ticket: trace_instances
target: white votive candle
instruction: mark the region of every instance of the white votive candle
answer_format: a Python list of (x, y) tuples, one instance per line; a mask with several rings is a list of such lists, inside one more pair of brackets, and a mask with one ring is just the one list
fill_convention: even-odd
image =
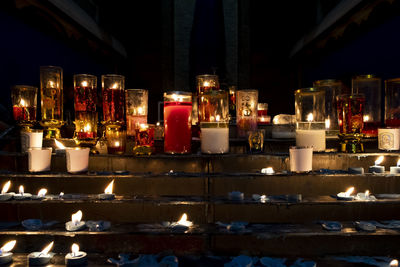
[(40, 148), (42, 147), (43, 139), (43, 131), (41, 130), (31, 130), (30, 132), (22, 131), (21, 132), (21, 149), (23, 153), (27, 152), (29, 148)]
[(289, 151), (290, 157), (290, 171), (293, 172), (308, 172), (312, 171), (312, 164), (313, 148), (311, 147), (290, 147)]
[(73, 251), (70, 253), (66, 254), (65, 258), (65, 262), (66, 266), (74, 266), (83, 265), (87, 264), (87, 253), (82, 251), (79, 251), (79, 247), (77, 244), (73, 244), (71, 250)]
[(30, 148), (28, 149), (29, 171), (31, 172), (35, 172), (50, 171), (51, 161), (51, 157), (52, 149), (51, 147), (47, 147), (45, 148)]
[(296, 146), (302, 146), (313, 147), (314, 151), (324, 151), (326, 148), (325, 134), (325, 130), (296, 130)]
[(84, 172), (88, 170), (89, 160), (89, 156), (90, 148), (67, 148), (66, 151), (66, 157), (67, 171), (70, 173), (75, 173)]
[(211, 154), (217, 154), (228, 153), (229, 151), (229, 128), (225, 127), (223, 128), (201, 128), (201, 151), (202, 153)]

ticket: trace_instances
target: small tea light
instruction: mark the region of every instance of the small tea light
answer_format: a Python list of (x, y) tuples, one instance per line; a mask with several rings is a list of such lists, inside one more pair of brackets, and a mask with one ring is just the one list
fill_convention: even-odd
[(67, 171), (70, 173), (76, 173), (85, 172), (88, 170), (89, 160), (89, 156), (90, 148), (67, 148), (66, 151), (66, 157)]
[(40, 189), (37, 194), (37, 195), (30, 196), (33, 198), (31, 199), (40, 200), (44, 199), (47, 193), (47, 189), (45, 188)]
[(275, 174), (275, 172), (272, 167), (266, 167), (268, 168), (263, 168), (261, 171), (261, 173), (269, 175)]
[(11, 181), (9, 181), (4, 184), (0, 194), (0, 201), (5, 201), (10, 200), (13, 196), (15, 194), (11, 193), (8, 193), (8, 191), (11, 185)]
[(65, 257), (65, 263), (67, 266), (71, 266), (86, 265), (87, 261), (87, 253), (82, 251), (79, 251), (79, 245), (78, 245), (74, 243), (71, 248), (71, 253), (68, 253)]
[(355, 200), (362, 201), (375, 201), (376, 199), (374, 195), (370, 194), (369, 190), (366, 190), (365, 193), (357, 193), (356, 198), (355, 196)]
[(50, 147), (46, 147), (44, 148), (29, 148), (28, 151), (28, 160), (29, 172), (37, 172), (50, 171), (51, 163), (51, 158), (52, 148)]
[(22, 184), (19, 188), (19, 192), (18, 194), (14, 194), (13, 198), (17, 200), (24, 200), (29, 199), (33, 196), (29, 193), (25, 193), (24, 190), (24, 188)]
[(114, 179), (105, 189), (104, 193), (103, 194), (99, 194), (98, 196), (100, 200), (113, 200), (115, 198), (115, 194), (113, 194), (113, 187)]
[(385, 171), (385, 167), (383, 166), (379, 166), (383, 161), (384, 160), (384, 156), (380, 156), (375, 162), (375, 165), (369, 167), (369, 173), (384, 173)]
[(391, 166), (390, 169), (390, 174), (399, 174), (400, 172), (400, 158), (397, 162), (397, 164), (396, 164), (397, 166)]
[(14, 253), (10, 252), (14, 247), (16, 243), (16, 240), (14, 240), (8, 242), (0, 248), (0, 265), (7, 264), (11, 262), (12, 262), (12, 258), (13, 254)]
[(188, 217), (186, 213), (183, 213), (183, 214), (180, 219), (180, 220), (176, 222), (171, 224), (172, 229), (177, 230), (188, 230), (191, 226), (192, 228), (193, 224), (192, 222), (187, 220)]
[(341, 192), (337, 194), (337, 198), (338, 200), (342, 200), (349, 201), (354, 199), (354, 196), (350, 195), (353, 193), (355, 188), (354, 187), (350, 187), (346, 192)]
[(82, 217), (82, 211), (80, 210), (74, 214), (72, 214), (71, 219), (71, 221), (67, 222), (65, 225), (67, 231), (79, 231), (84, 229), (86, 225), (85, 221), (81, 221)]
[(53, 246), (54, 242), (54, 241), (49, 244), (40, 252), (33, 252), (28, 255), (28, 261), (30, 266), (33, 265), (35, 266), (40, 265), (45, 265), (49, 263), (53, 257), (54, 255), (54, 253), (49, 253)]
[(351, 174), (364, 174), (364, 168), (362, 167), (349, 167), (348, 169), (348, 173)]

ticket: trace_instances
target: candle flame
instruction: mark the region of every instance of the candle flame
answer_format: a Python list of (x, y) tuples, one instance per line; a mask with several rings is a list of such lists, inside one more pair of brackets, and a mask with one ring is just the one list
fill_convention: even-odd
[(363, 122), (368, 122), (370, 118), (369, 119), (369, 115), (364, 115), (363, 118)]
[[(157, 121), (156, 126), (160, 126), (160, 122), (158, 122)], [(399, 159), (399, 161), (400, 161), (400, 160)]]
[(24, 193), (24, 186), (22, 185), (20, 185), (19, 190), (19, 194), (23, 195)]
[(330, 123), (331, 125), (330, 119), (326, 119), (325, 122), (325, 127), (326, 129), (330, 129)]
[(193, 225), (194, 224), (190, 221), (187, 221), (187, 214), (185, 213), (184, 212), (180, 219), (177, 223), (177, 224), (189, 227)]
[(306, 120), (309, 122), (312, 122), (314, 120), (312, 112), (311, 114), (310, 112), (307, 116)]
[(83, 130), (85, 131), (83, 132), (90, 132), (91, 130), (91, 126), (89, 123), (85, 125)]
[(71, 219), (71, 220), (75, 225), (79, 223), (81, 221), (82, 217), (82, 211), (80, 210), (74, 214), (72, 214)]
[(172, 97), (173, 100), (178, 102), (182, 102), (183, 101), (183, 97), (176, 94), (173, 94)]
[(82, 83), (82, 87), (87, 87), (88, 86), (88, 82), (87, 81), (83, 81)]
[(368, 198), (370, 194), (369, 190), (366, 190), (364, 194), (366, 199), (367, 198)]
[(215, 117), (216, 122), (219, 122), (220, 120), (220, 115), (216, 115), (216, 119)]
[(350, 196), (353, 192), (355, 188), (354, 187), (350, 187), (345, 193), (345, 197), (350, 197)]
[(49, 86), (50, 88), (54, 88), (55, 87), (55, 83), (53, 81), (49, 81)]
[(79, 251), (79, 249), (80, 249), (78, 244), (74, 243), (73, 244), (71, 247), (72, 254), (75, 256)]
[(27, 107), (27, 104), (25, 100), (23, 99), (21, 99), (20, 102), (20, 106), (25, 107)]
[(210, 82), (208, 81), (204, 81), (203, 86), (206, 87), (210, 87)]
[(112, 183), (111, 181), (107, 187), (106, 187), (104, 192), (106, 193), (104, 194), (112, 194), (113, 192), (113, 186), (114, 180), (112, 180)]
[(140, 124), (140, 129), (142, 130), (146, 130), (148, 127), (148, 125), (146, 124)]
[(114, 147), (119, 147), (120, 146), (120, 142), (119, 141), (115, 141), (114, 143)]
[(52, 248), (54, 243), (54, 241), (53, 241), (47, 245), (41, 252), (41, 254), (47, 255)]
[(112, 87), (112, 89), (117, 89), (118, 87), (118, 83), (114, 83)]
[(58, 148), (61, 149), (65, 149), (66, 148), (62, 143), (55, 139), (55, 143)]
[(275, 173), (272, 167), (266, 167), (268, 168), (263, 168), (261, 171), (262, 173), (267, 174), (274, 174)]
[(398, 263), (399, 263), (397, 259), (393, 259), (390, 263), (390, 265), (388, 266), (393, 267), (398, 267)]
[(45, 188), (43, 188), (39, 190), (37, 194), (38, 197), (45, 197), (46, 193), (47, 193), (47, 189)]
[(11, 181), (9, 181), (5, 183), (2, 189), (1, 194), (3, 194), (7, 193), (11, 185)]
[(145, 110), (141, 107), (138, 107), (138, 110), (137, 111), (139, 115), (144, 115), (143, 112), (144, 114), (143, 110)]
[(0, 254), (4, 252), (8, 252), (12, 250), (14, 247), (16, 243), (16, 240), (13, 240), (8, 242), (4, 245), (2, 245), (4, 246), (0, 248)]
[(375, 165), (378, 165), (382, 163), (384, 159), (384, 156), (381, 156), (375, 161)]

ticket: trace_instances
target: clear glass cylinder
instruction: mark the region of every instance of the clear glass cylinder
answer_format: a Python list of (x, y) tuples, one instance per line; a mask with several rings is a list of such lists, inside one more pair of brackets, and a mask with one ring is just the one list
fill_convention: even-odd
[(200, 137), (201, 141), (201, 149), (202, 153), (211, 154), (220, 154), (229, 152), (229, 107), (228, 92), (220, 90), (216, 90), (212, 91), (208, 91), (200, 96), (200, 110), (199, 108), (201, 135)]
[(246, 137), (248, 131), (255, 131), (257, 128), (257, 116), (258, 94), (258, 90), (247, 89), (245, 90), (237, 90), (236, 95), (236, 113), (237, 129), (238, 137)]
[(20, 125), (30, 127), (28, 126), (33, 126), (36, 120), (37, 100), (37, 94), (38, 88), (30, 86), (22, 85), (17, 85), (12, 87), (11, 96), (12, 100), (13, 112), (13, 117), (16, 122)]
[(332, 79), (325, 80), (318, 80), (313, 83), (313, 87), (319, 90), (325, 90), (325, 127), (327, 135), (337, 135), (339, 132), (339, 128), (337, 116), (336, 103), (336, 97), (342, 93), (344, 84), (341, 81)]
[(141, 124), (147, 124), (148, 106), (148, 90), (142, 89), (127, 89), (125, 92), (126, 114), (127, 136), (135, 136), (135, 131), (139, 128)]
[(320, 89), (312, 88), (303, 88), (295, 91), (295, 105), (296, 125), (297, 129), (309, 129), (311, 126), (311, 129), (325, 129), (325, 91)]
[(102, 86), (103, 108), (103, 124), (108, 125), (120, 125), (124, 124), (125, 92), (124, 93), (125, 83), (125, 77), (121, 75), (108, 74), (106, 75), (102, 75)]
[(394, 79), (386, 80), (385, 83), (385, 123), (387, 127), (398, 128), (400, 128), (400, 78), (396, 78)]
[(122, 154), (125, 152), (126, 144), (126, 131), (124, 130), (120, 127), (112, 127), (114, 126), (108, 127), (107, 125), (106, 130), (107, 148), (108, 154)]
[(381, 124), (381, 78), (377, 77), (373, 75), (360, 75), (352, 78), (352, 94), (361, 94), (365, 95), (365, 103), (363, 119), (364, 125), (363, 132), (366, 137), (377, 137), (377, 131)]
[(192, 103), (192, 95), (190, 92), (174, 91), (164, 93), (164, 152), (172, 154), (182, 154), (191, 152), (191, 125)]
[(218, 76), (216, 75), (205, 74), (203, 75), (198, 75), (196, 76), (197, 86), (197, 92), (199, 96), (203, 93), (212, 90), (217, 90), (220, 88)]

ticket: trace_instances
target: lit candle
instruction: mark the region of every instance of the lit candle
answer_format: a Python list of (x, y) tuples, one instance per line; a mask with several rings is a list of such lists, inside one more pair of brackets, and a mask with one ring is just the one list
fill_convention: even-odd
[(192, 228), (193, 224), (192, 222), (187, 220), (188, 217), (186, 213), (183, 213), (183, 214), (180, 219), (180, 220), (176, 222), (171, 224), (172, 229), (177, 230), (188, 230), (191, 226)]
[(355, 200), (362, 201), (375, 201), (376, 199), (374, 195), (370, 194), (369, 190), (366, 190), (365, 193), (357, 193), (356, 197), (355, 195)]
[(384, 156), (380, 156), (375, 162), (375, 165), (369, 167), (369, 173), (384, 173), (385, 171), (385, 167), (383, 166), (379, 166), (383, 161), (384, 160)]
[(308, 125), (308, 129), (304, 130), (305, 129), (297, 129), (296, 132), (296, 146), (306, 146), (313, 147), (314, 152), (315, 151), (324, 151), (326, 148), (325, 133), (325, 129), (312, 129), (313, 118), (313, 114), (309, 113), (307, 117)]
[(341, 192), (337, 194), (337, 199), (339, 200), (343, 200), (347, 201), (355, 199), (353, 198), (355, 197), (351, 195), (354, 191), (354, 187), (350, 187), (346, 192)]
[(103, 194), (99, 194), (99, 196), (98, 196), (100, 200), (111, 200), (115, 198), (115, 194), (113, 194), (113, 187), (114, 181), (113, 179), (105, 189), (104, 193)]
[(32, 199), (40, 200), (44, 199), (46, 194), (47, 194), (47, 189), (45, 188), (43, 188), (39, 190), (37, 194), (38, 195), (34, 195), (33, 194)]
[(16, 240), (14, 240), (8, 242), (0, 248), (0, 265), (7, 264), (11, 262), (12, 262), (12, 257), (13, 253), (11, 252), (10, 252), (14, 247), (16, 243)]
[(71, 220), (65, 224), (67, 232), (68, 231), (78, 231), (84, 229), (86, 225), (85, 221), (81, 221), (83, 215), (81, 210), (79, 210), (79, 211), (73, 214), (72, 213)]
[(397, 166), (391, 166), (390, 169), (390, 174), (396, 174), (400, 173), (400, 158), (397, 162)]
[(55, 150), (56, 154), (65, 154), (66, 148), (61, 142), (55, 139), (54, 139), (56, 147), (58, 147)]
[(87, 253), (82, 251), (79, 251), (79, 245), (78, 245), (74, 243), (71, 248), (71, 253), (68, 253), (65, 257), (65, 263), (67, 266), (71, 266), (86, 265), (87, 263)]
[(26, 193), (25, 194), (23, 185), (20, 185), (19, 189), (19, 193), (18, 194), (14, 194), (13, 198), (17, 200), (20, 200), (29, 199), (33, 196), (29, 193)]
[(49, 253), (53, 246), (54, 242), (54, 241), (49, 244), (40, 252), (33, 252), (28, 255), (28, 259), (29, 265), (35, 265), (33, 266), (41, 265), (45, 265), (49, 263), (52, 258), (54, 254), (53, 253)]
[(389, 267), (398, 267), (399, 265), (399, 263), (397, 259), (394, 259), (390, 262)]
[(275, 172), (272, 167), (266, 167), (268, 168), (263, 168), (261, 171), (261, 173), (269, 175), (275, 174)]
[(11, 185), (11, 181), (6, 182), (3, 186), (3, 187), (1, 191), (0, 197), (0, 201), (4, 201), (9, 200), (13, 197), (14, 193), (8, 193), (8, 191)]

